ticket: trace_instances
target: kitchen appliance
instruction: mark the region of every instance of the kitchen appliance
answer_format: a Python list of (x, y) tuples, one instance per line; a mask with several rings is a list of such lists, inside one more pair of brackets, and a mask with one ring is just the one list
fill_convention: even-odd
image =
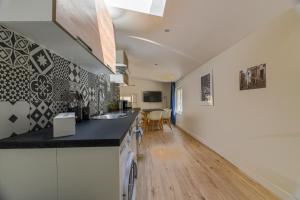
[(131, 107), (129, 101), (125, 100), (120, 100), (119, 105), (119, 109), (122, 110), (126, 110), (131, 109)]
[(127, 156), (127, 159), (125, 165), (125, 173), (123, 177), (123, 199), (130, 200), (135, 200), (136, 198), (136, 188), (137, 170), (137, 165), (134, 159), (134, 154), (133, 152), (129, 152)]
[(129, 84), (129, 80), (128, 59), (125, 51), (123, 50), (117, 50), (116, 53), (116, 74), (111, 74), (110, 77), (110, 82), (115, 83), (121, 86), (128, 86)]
[(89, 107), (90, 103), (88, 103), (88, 105), (82, 108), (82, 119), (85, 120), (89, 120), (90, 118), (90, 105)]
[(68, 112), (75, 112), (76, 122), (78, 122), (82, 121), (83, 117), (82, 114), (82, 109), (84, 104), (83, 97), (78, 91), (74, 91), (70, 93), (70, 95), (69, 99), (71, 100), (68, 105)]
[(74, 112), (75, 114), (75, 118), (77, 123), (81, 122), (82, 120), (82, 107), (79, 105), (75, 105), (77, 106), (69, 106), (68, 108), (68, 112)]
[(129, 134), (127, 134), (122, 143), (120, 148), (121, 150), (120, 154), (121, 160), (121, 178), (122, 200), (136, 200), (136, 183), (138, 174), (137, 167), (136, 157), (133, 152), (131, 143), (133, 142), (132, 140), (132, 136)]

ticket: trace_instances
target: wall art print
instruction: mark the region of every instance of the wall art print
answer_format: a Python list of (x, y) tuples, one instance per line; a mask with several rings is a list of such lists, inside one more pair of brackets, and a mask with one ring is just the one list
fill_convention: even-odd
[(240, 73), (239, 79), (240, 83), (240, 90), (248, 90), (253, 89), (266, 88), (266, 64), (263, 64), (249, 68), (245, 70), (241, 70)]
[(201, 100), (200, 98), (201, 105), (213, 106), (214, 103), (213, 98), (213, 73), (211, 70), (210, 72), (202, 74), (200, 80), (201, 80), (200, 83), (201, 83), (200, 86), (201, 91), (200, 95)]

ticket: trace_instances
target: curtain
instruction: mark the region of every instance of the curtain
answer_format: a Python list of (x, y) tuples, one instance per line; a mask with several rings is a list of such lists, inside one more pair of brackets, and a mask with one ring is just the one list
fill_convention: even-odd
[(175, 104), (176, 98), (176, 84), (177, 83), (173, 82), (171, 84), (171, 110), (172, 108), (171, 120), (174, 125), (176, 124), (176, 102)]

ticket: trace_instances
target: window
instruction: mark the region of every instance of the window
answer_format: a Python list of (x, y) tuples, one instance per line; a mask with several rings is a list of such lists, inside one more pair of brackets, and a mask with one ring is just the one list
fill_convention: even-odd
[(182, 88), (177, 88), (176, 91), (176, 113), (178, 114), (182, 114), (183, 109), (182, 108), (182, 103), (183, 105), (182, 100), (182, 92), (183, 94), (182, 90), (183, 92)]
[(113, 7), (139, 12), (162, 17), (164, 14), (165, 7), (166, 3), (166, 0), (105, 0), (105, 2), (108, 6)]

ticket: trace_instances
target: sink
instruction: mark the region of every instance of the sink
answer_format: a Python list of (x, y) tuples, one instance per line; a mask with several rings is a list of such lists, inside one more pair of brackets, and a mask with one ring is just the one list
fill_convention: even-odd
[(91, 118), (91, 119), (100, 120), (104, 119), (108, 120), (115, 119), (119, 119), (128, 117), (129, 116), (125, 113), (110, 113), (108, 114), (100, 115), (92, 117)]

